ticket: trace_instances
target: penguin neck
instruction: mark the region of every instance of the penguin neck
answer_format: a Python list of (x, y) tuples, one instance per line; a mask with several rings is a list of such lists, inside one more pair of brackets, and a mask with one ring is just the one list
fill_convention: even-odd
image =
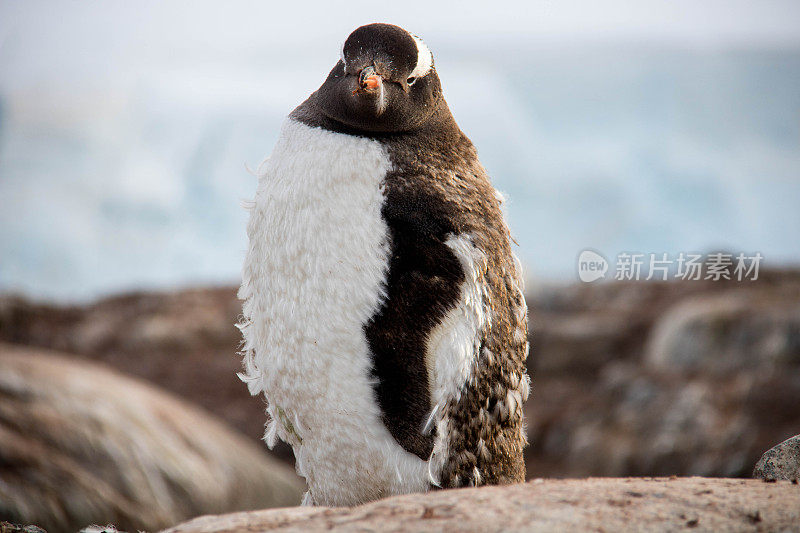
[(393, 132), (373, 132), (355, 128), (334, 119), (325, 114), (317, 100), (316, 92), (291, 112), (289, 118), (295, 120), (312, 127), (318, 127), (333, 132), (369, 138), (381, 141), (388, 141), (413, 135), (443, 140), (460, 138), (464, 137), (455, 120), (444, 98), (440, 98), (436, 104), (435, 110), (421, 126), (412, 130)]
[(438, 103), (436, 109), (426, 122), (418, 129), (407, 133), (419, 135), (427, 137), (434, 137), (442, 139), (446, 139), (464, 136), (457, 124), (444, 98), (441, 98)]

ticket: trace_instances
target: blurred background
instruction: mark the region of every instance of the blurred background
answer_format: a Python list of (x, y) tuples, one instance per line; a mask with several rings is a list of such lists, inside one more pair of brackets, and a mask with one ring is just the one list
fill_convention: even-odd
[[(292, 456), (284, 447), (268, 455), (262, 442), (264, 407), (239, 381), (236, 285), (246, 246), (246, 213), (239, 204), (253, 196), (257, 179), (250, 173), (269, 154), (284, 116), (320, 85), (337, 59), (342, 41), (356, 26), (375, 21), (396, 23), (421, 36), (432, 49), (447, 99), (460, 126), (475, 143), (496, 187), (508, 195), (507, 216), (526, 272), (530, 310), (532, 396), (527, 405), (529, 477), (664, 475), (748, 476), (763, 450), (800, 431), (800, 4), (793, 1), (568, 1), (510, 2), (329, 2), (305, 3), (108, 1), (76, 3), (2, 0), (0, 4), (0, 342), (0, 518), (37, 523), (55, 532), (96, 522), (155, 529), (198, 514), (293, 503), (303, 488), (291, 471)], [(576, 275), (576, 257), (588, 247), (613, 260), (620, 252), (665, 253), (726, 251), (764, 256), (758, 281), (580, 282)], [(242, 456), (270, 476), (246, 476)], [(65, 486), (84, 487), (80, 497), (65, 500)], [(92, 383), (112, 383), (103, 395)]]

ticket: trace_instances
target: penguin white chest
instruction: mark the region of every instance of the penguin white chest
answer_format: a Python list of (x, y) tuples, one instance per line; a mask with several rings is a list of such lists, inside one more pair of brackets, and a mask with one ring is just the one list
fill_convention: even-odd
[(428, 483), (427, 463), (402, 448), (384, 427), (373, 387), (372, 362), (363, 327), (383, 303), (390, 248), (388, 230), (381, 216), (383, 201), (382, 182), (391, 165), (385, 150), (378, 141), (311, 128), (290, 119), (284, 124), (280, 138), (269, 160), (264, 163), (248, 228), (249, 245), (240, 296), (244, 300), (245, 376), (252, 393), (264, 392), (272, 420), (266, 433), (269, 445), (278, 437), (294, 446), (298, 472), (307, 479), (313, 501), (323, 505), (348, 505), (397, 493), (426, 490)]

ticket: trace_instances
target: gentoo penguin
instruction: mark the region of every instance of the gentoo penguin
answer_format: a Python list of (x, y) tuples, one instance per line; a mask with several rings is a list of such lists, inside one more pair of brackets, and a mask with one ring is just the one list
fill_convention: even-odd
[(526, 443), (522, 406), (528, 395), (526, 306), (522, 292), (521, 269), (511, 250), (509, 232), (502, 216), (500, 195), (494, 190), (470, 140), (458, 127), (444, 99), (431, 52), (421, 39), (394, 25), (372, 24), (353, 30), (343, 45), (341, 56), (320, 88), (289, 114), (270, 158), (263, 163), (247, 229), (249, 243), (241, 288), (244, 373), (251, 394), (265, 394), (270, 419), (264, 438), (270, 447), (280, 438), (293, 446), (297, 470), (309, 483), (304, 504), (353, 505), (395, 494), (424, 491), (434, 487), (461, 487), (524, 481), (525, 473), (522, 451)]

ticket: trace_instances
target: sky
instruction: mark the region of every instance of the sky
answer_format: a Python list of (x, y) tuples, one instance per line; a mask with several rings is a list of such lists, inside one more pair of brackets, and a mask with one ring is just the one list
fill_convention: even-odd
[(473, 45), (499, 42), (558, 44), (624, 42), (703, 47), (758, 46), (797, 46), (800, 42), (800, 1), (688, 0), (613, 0), (604, 2), (561, 0), (506, 2), (465, 1), (461, 2), (401, 1), (296, 2), (124, 1), (115, 0), (75, 2), (27, 0), (3, 0), (0, 4), (0, 63), (3, 67), (2, 84), (23, 85), (55, 78), (73, 79), (89, 75), (114, 76), (167, 64), (240, 59), (244, 56), (261, 57), (312, 55), (329, 60), (336, 56), (331, 43), (340, 43), (350, 31), (361, 24), (378, 21), (395, 23), (425, 37), (433, 49), (452, 43)]

